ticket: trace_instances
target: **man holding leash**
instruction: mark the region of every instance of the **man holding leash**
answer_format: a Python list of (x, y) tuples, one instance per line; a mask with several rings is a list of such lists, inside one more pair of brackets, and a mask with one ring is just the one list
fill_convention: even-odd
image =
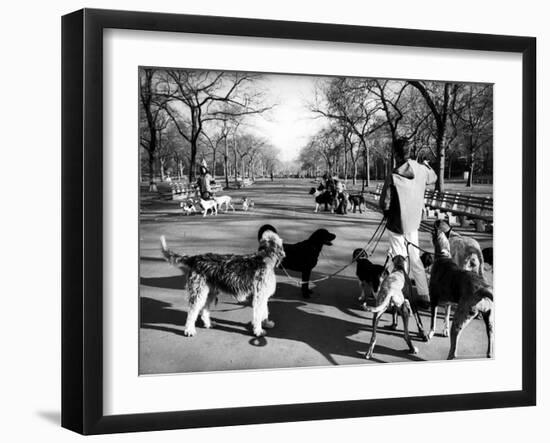
[(420, 259), (419, 250), (413, 246), (407, 247), (406, 240), (418, 246), (418, 234), (424, 206), (424, 197), (426, 186), (437, 181), (436, 174), (426, 161), (421, 164), (414, 160), (409, 158), (409, 147), (406, 139), (401, 138), (396, 141), (394, 153), (396, 162), (396, 167), (386, 180), (382, 190), (379, 204), (387, 220), (386, 227), (388, 231), (390, 250), (393, 255), (409, 256), (409, 271), (416, 284), (419, 306), (428, 306), (430, 301), (428, 285), (424, 267)]

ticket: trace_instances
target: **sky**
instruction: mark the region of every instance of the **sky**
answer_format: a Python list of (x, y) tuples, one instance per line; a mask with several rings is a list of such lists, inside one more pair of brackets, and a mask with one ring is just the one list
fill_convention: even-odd
[(285, 162), (297, 159), (300, 149), (306, 145), (310, 137), (316, 133), (327, 121), (323, 118), (317, 118), (308, 108), (308, 103), (313, 100), (315, 83), (320, 78), (312, 76), (272, 74), (266, 74), (261, 83), (265, 91), (265, 97), (266, 103), (276, 103), (275, 107), (264, 116), (255, 116), (250, 123), (254, 132), (270, 141), (276, 147), (280, 150), (281, 154), (280, 160)]

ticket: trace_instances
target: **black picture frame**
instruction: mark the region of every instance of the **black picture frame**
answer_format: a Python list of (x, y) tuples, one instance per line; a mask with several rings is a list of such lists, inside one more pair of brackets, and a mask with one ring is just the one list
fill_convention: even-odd
[[(536, 405), (536, 120), (536, 38), (524, 37), (400, 29), (172, 14), (83, 9), (62, 17), (62, 353), (62, 426), (83, 434), (94, 434), (325, 419), (525, 406)], [(297, 404), (268, 405), (264, 406), (106, 416), (103, 411), (103, 301), (102, 297), (103, 231), (102, 136), (103, 30), (107, 28), (324, 41), (518, 53), (522, 55), (522, 162), (523, 277), (521, 302), (522, 328), (522, 389), (514, 391)]]

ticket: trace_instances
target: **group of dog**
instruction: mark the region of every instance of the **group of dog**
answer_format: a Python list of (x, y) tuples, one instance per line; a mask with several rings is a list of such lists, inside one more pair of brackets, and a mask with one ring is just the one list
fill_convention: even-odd
[[(223, 210), (226, 212), (231, 208), (234, 212), (233, 199), (228, 195), (221, 196), (214, 196), (209, 199), (204, 199), (199, 197), (193, 198), (189, 198), (185, 201), (180, 202), (180, 207), (185, 215), (190, 215), (197, 212), (197, 205), (199, 206), (204, 218), (210, 210), (210, 215), (217, 215), (219, 210)], [(241, 209), (245, 212), (254, 207), (254, 203), (249, 197), (242, 197), (240, 200)]]
[[(311, 187), (308, 193), (313, 196), (315, 204), (314, 213), (319, 212), (320, 207), (324, 205), (324, 210), (334, 213), (339, 206), (342, 208), (342, 214), (347, 214), (348, 210), (352, 210), (354, 214), (358, 209), (361, 214), (364, 207), (366, 210), (366, 201), (363, 193), (356, 193), (352, 194), (344, 191), (339, 199), (337, 195), (326, 189)], [(342, 199), (342, 203), (340, 206), (340, 201)]]
[[(385, 266), (371, 263), (364, 249), (356, 249), (351, 257), (356, 264), (356, 274), (362, 290), (360, 299), (364, 309), (374, 314), (372, 336), (366, 359), (371, 358), (375, 349), (377, 326), (382, 314), (393, 307), (393, 328), (397, 328), (397, 314), (403, 318), (405, 340), (411, 353), (419, 353), (409, 337), (408, 322), (411, 315), (415, 317), (420, 337), (427, 342), (435, 335), (438, 305), (446, 306), (445, 324), (443, 334), (450, 337), (449, 360), (457, 357), (457, 344), (462, 330), (479, 314), (485, 322), (488, 339), (487, 358), (492, 356), (494, 329), (493, 291), (483, 274), (484, 256), (489, 259), (489, 251), (482, 251), (477, 241), (454, 232), (445, 221), (437, 220), (434, 224), (432, 234), (434, 254), (424, 253), (423, 260), (430, 273), (429, 291), (430, 295), (431, 329), (425, 333), (407, 270), (407, 259), (402, 256), (392, 257), (392, 268), (389, 272)], [(306, 240), (293, 244), (284, 243), (276, 229), (270, 225), (263, 225), (258, 232), (259, 247), (256, 252), (245, 255), (208, 253), (190, 256), (178, 254), (168, 249), (165, 239), (161, 236), (161, 249), (166, 260), (181, 270), (184, 275), (189, 296), (189, 309), (183, 335), (192, 336), (196, 333), (195, 324), (200, 314), (204, 328), (211, 328), (210, 309), (222, 293), (229, 294), (241, 302), (249, 302), (252, 307), (252, 332), (257, 337), (265, 335), (265, 329), (274, 327), (274, 323), (268, 317), (268, 299), (276, 292), (276, 268), (280, 267), (302, 273), (301, 289), (303, 297), (310, 297), (309, 280), (323, 247), (331, 245), (337, 236), (325, 229), (318, 229)], [(450, 312), (452, 305), (456, 307), (449, 335)], [(369, 298), (374, 299), (374, 307), (366, 303)]]

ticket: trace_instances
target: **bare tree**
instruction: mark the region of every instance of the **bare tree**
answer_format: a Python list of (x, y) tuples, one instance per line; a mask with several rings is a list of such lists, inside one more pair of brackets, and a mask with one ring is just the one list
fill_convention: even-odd
[(436, 189), (440, 191), (444, 188), (445, 156), (446, 147), (449, 146), (445, 139), (450, 114), (454, 112), (454, 108), (459, 85), (447, 82), (442, 84), (439, 82), (431, 82), (409, 81), (408, 83), (417, 89), (424, 98), (434, 118), (436, 127), (435, 136), (436, 161), (437, 165), (436, 171), (438, 178), (436, 185)]
[(158, 133), (166, 127), (166, 122), (163, 111), (164, 105), (164, 101), (159, 98), (156, 89), (158, 82), (155, 69), (148, 68), (144, 68), (139, 71), (140, 85), (140, 120), (146, 124), (140, 124), (140, 145), (145, 149), (148, 154), (149, 186), (149, 191), (156, 191), (156, 186), (154, 180), (154, 163), (158, 145)]
[[(261, 94), (258, 90), (252, 91), (250, 87), (260, 77), (256, 74), (203, 71), (177, 70), (168, 69), (164, 72), (161, 96), (166, 99), (165, 110), (173, 121), (180, 135), (190, 144), (191, 158), (191, 165), (195, 164), (196, 160), (198, 141), (204, 129), (205, 122), (222, 118), (226, 115), (241, 116), (262, 113), (271, 107), (257, 107)], [(193, 180), (195, 167), (191, 167), (189, 173), (189, 180)], [(230, 109), (226, 106), (230, 104)]]

